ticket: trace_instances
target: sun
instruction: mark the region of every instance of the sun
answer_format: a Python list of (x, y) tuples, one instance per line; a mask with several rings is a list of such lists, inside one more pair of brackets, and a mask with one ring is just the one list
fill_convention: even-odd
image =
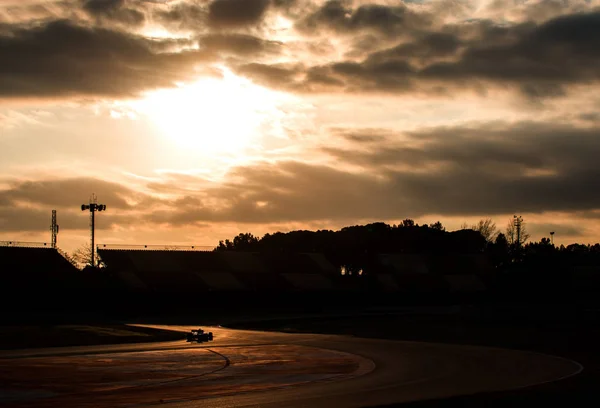
[(224, 69), (222, 78), (204, 78), (190, 84), (183, 84), (175, 88), (156, 91), (149, 93), (142, 99), (133, 104), (135, 110), (147, 116), (170, 141), (185, 149), (195, 149), (199, 152), (207, 154), (226, 153), (238, 153), (252, 144), (260, 135), (260, 128), (278, 115), (280, 96), (277, 92), (261, 87)]

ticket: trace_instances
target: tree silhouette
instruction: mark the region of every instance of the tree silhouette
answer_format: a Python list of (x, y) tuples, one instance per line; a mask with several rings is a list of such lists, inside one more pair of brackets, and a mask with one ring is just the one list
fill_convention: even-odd
[(492, 245), (488, 245), (488, 253), (493, 264), (497, 267), (501, 267), (509, 262), (510, 258), (509, 249), (509, 245), (508, 241), (503, 233), (498, 233)]
[(90, 266), (91, 256), (91, 248), (89, 244), (83, 244), (78, 247), (70, 254), (70, 258), (66, 258), (69, 260), (77, 267), (82, 270), (85, 266)]
[[(530, 234), (527, 231), (525, 221), (520, 221), (516, 218), (513, 218), (508, 222), (505, 235), (510, 245), (520, 246), (524, 244), (530, 238)], [(518, 227), (519, 221), (520, 223), (520, 232)]]
[(479, 220), (476, 224), (470, 225), (466, 223), (461, 224), (461, 229), (471, 229), (477, 231), (485, 238), (487, 242), (494, 242), (499, 232), (497, 229), (496, 225), (491, 218), (487, 218)]
[(500, 232), (497, 229), (496, 225), (490, 217), (485, 219), (479, 220), (479, 222), (473, 226), (473, 229), (481, 233), (482, 236), (489, 242), (494, 242)]
[(257, 244), (259, 243), (259, 239), (250, 233), (241, 233), (234, 237), (233, 242), (228, 239), (224, 241), (219, 241), (219, 244), (215, 250), (218, 251), (234, 250), (239, 251), (253, 251), (257, 249)]
[(414, 227), (415, 225), (415, 224), (414, 220), (410, 219), (404, 219), (402, 222), (401, 226), (404, 227)]
[(437, 221), (429, 226), (429, 228), (431, 228), (435, 230), (444, 231), (445, 231), (445, 227), (443, 227), (442, 223), (439, 221)]
[[(92, 266), (90, 262), (91, 260), (91, 248), (89, 244), (85, 243), (78, 247), (70, 254), (63, 254), (64, 257), (75, 266), (80, 269), (83, 269), (87, 267)], [(95, 254), (95, 259), (98, 264), (94, 266), (98, 266), (103, 267), (104, 265), (98, 255), (97, 250)]]

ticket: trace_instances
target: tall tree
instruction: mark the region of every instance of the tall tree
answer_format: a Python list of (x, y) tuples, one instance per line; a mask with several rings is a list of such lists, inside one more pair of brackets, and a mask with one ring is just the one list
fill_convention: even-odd
[(257, 244), (259, 243), (259, 239), (250, 233), (239, 233), (231, 242), (228, 238), (224, 241), (220, 241), (218, 247), (215, 249), (218, 251), (225, 251), (229, 250), (240, 251), (252, 251), (257, 249)]
[(443, 227), (442, 223), (439, 221), (436, 222), (430, 225), (430, 228), (435, 229), (433, 230), (445, 231), (445, 227)]
[(497, 229), (496, 225), (491, 218), (487, 218), (479, 220), (476, 224), (469, 225), (468, 223), (464, 222), (461, 224), (460, 229), (470, 229), (478, 232), (485, 238), (488, 243), (493, 243), (500, 232)]
[[(90, 261), (91, 263), (91, 247), (89, 243), (85, 243), (76, 248), (67, 258), (71, 263), (80, 269), (82, 269), (87, 266), (91, 266)], [(96, 254), (95, 258), (98, 259), (97, 254)]]
[(499, 232), (497, 229), (496, 225), (491, 218), (488, 218), (479, 220), (477, 224), (473, 225), (471, 228), (481, 233), (481, 235), (485, 238), (487, 242), (494, 242)]
[(404, 227), (414, 227), (415, 225), (415, 224), (414, 220), (410, 219), (405, 219), (404, 221), (403, 219), (401, 226)]

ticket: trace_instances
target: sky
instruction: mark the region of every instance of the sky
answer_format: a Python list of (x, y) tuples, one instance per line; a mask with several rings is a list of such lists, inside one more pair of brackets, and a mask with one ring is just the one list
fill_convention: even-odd
[(393, 224), (410, 217), (420, 224), (440, 221), (451, 231), (489, 216), (502, 230), (515, 214), (523, 216), (533, 241), (555, 232), (554, 243), (594, 243), (600, 240), (600, 0), (329, 0), (0, 0), (0, 240), (50, 241), (51, 210), (58, 210), (59, 246), (69, 252), (89, 241), (88, 214), (80, 208), (94, 192), (108, 211), (97, 214), (96, 243), (104, 244), (214, 245), (243, 231), (259, 235), (277, 231), (331, 229), (377, 221)]

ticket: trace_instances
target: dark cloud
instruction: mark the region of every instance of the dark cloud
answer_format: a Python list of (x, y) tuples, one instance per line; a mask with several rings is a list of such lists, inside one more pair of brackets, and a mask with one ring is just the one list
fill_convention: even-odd
[(439, 63), (426, 67), (419, 75), (425, 78), (448, 80), (475, 78), (499, 82), (515, 83), (528, 94), (544, 96), (562, 94), (561, 86), (572, 83), (596, 81), (600, 78), (600, 12), (584, 14), (577, 14), (559, 17), (537, 26), (527, 24), (514, 28), (516, 40), (507, 44), (486, 44), (486, 40), (492, 36), (493, 31), (487, 33), (481, 42), (473, 44), (467, 48), (458, 61), (451, 63)]
[(153, 17), (167, 28), (174, 30), (180, 30), (201, 31), (205, 29), (207, 23), (208, 11), (204, 3), (207, 2), (180, 2), (171, 5), (171, 3), (167, 9), (158, 9), (153, 13)]
[(526, 226), (527, 231), (535, 236), (540, 236), (550, 237), (550, 233), (551, 231), (555, 232), (555, 238), (574, 237), (585, 235), (587, 231), (585, 227), (581, 225), (566, 224), (548, 223), (527, 223)]
[(261, 83), (274, 88), (281, 88), (292, 89), (299, 84), (297, 77), (305, 68), (301, 65), (281, 64), (273, 65), (257, 63), (239, 65), (236, 69), (239, 74), (250, 77)]
[[(229, 174), (230, 181), (220, 186), (205, 190), (202, 197), (188, 196), (172, 204), (174, 210), (150, 215), (158, 222), (168, 222), (175, 225), (193, 222), (227, 222), (264, 223), (329, 219), (352, 219), (364, 212), (383, 213), (382, 209), (387, 203), (378, 203), (363, 196), (380, 197), (385, 186), (374, 183), (371, 176), (348, 173), (325, 166), (316, 166), (295, 162), (285, 162), (277, 164), (265, 164), (238, 168)], [(210, 205), (216, 201), (218, 206)]]
[[(299, 3), (293, 1), (243, 0), (226, 0), (183, 2), (149, 6), (125, 0), (82, 0), (83, 9), (100, 20), (120, 21), (130, 27), (142, 21), (132, 15), (153, 10), (153, 18), (171, 29), (191, 30), (198, 34), (191, 39), (153, 40), (122, 31), (108, 29), (106, 24), (97, 23), (100, 27), (91, 27), (72, 21), (63, 20), (23, 25), (0, 24), (0, 97), (36, 97), (84, 95), (103, 96), (133, 96), (144, 90), (170, 86), (197, 76), (200, 64), (230, 54), (238, 56), (225, 62), (236, 72), (266, 86), (298, 93), (390, 93), (449, 94), (458, 90), (481, 91), (493, 85), (515, 90), (532, 100), (566, 96), (570, 85), (597, 82), (600, 78), (600, 11), (560, 16), (542, 23), (496, 24), (490, 21), (473, 21), (443, 26), (431, 23), (431, 16), (417, 14), (406, 6), (364, 5), (352, 8), (349, 2), (329, 1), (307, 11), (296, 23), (308, 33), (326, 29), (332, 38), (342, 33), (350, 33), (353, 43), (343, 59), (315, 65), (308, 59), (273, 64), (256, 58), (281, 52), (284, 44), (247, 34), (233, 33), (228, 29), (259, 23), (271, 5), (279, 12), (299, 9)], [(310, 46), (322, 56), (330, 53), (332, 45), (322, 38)], [(308, 50), (295, 42), (287, 50)], [(197, 40), (201, 46), (201, 50), (191, 50)]]
[(199, 37), (199, 44), (209, 50), (215, 52), (222, 52), (234, 54), (242, 56), (257, 56), (263, 54), (272, 54), (280, 52), (283, 46), (280, 42), (262, 39), (254, 36), (241, 34), (211, 34)]
[(95, 192), (98, 197), (98, 202), (107, 205), (107, 211), (97, 218), (97, 229), (108, 229), (118, 226), (124, 226), (139, 225), (147, 222), (145, 217), (147, 213), (168, 203), (147, 194), (136, 191), (119, 183), (87, 177), (78, 178), (22, 181), (4, 181), (9, 186), (0, 191), (0, 231), (48, 231), (51, 210), (57, 210), (61, 230), (70, 229), (88, 229), (89, 211), (81, 212), (81, 204), (89, 203), (91, 193)]
[(388, 35), (397, 35), (402, 32), (428, 24), (428, 18), (423, 14), (418, 14), (411, 11), (400, 2), (394, 6), (378, 5), (374, 4), (362, 5), (354, 10), (347, 1), (335, 0), (329, 0), (316, 10), (296, 23), (296, 27), (300, 30), (307, 33), (313, 33), (325, 30), (341, 33), (355, 33), (362, 30), (373, 30)]
[(45, 24), (28, 27), (14, 27), (11, 32), (0, 36), (0, 97), (40, 97), (82, 95), (122, 97), (134, 95), (142, 91), (162, 87), (171, 87), (177, 81), (184, 81), (198, 74), (194, 69), (201, 63), (211, 58), (205, 51), (186, 51), (174, 53), (160, 52), (161, 48), (172, 45), (172, 40), (153, 41), (127, 33), (100, 28), (92, 28), (76, 25), (67, 21), (54, 21)]
[(245, 26), (259, 23), (262, 19), (270, 3), (269, 0), (215, 0), (209, 5), (208, 12), (208, 20), (209, 24), (215, 27), (234, 27)]
[(486, 5), (486, 12), (499, 16), (504, 16), (508, 14), (523, 19), (535, 21), (544, 21), (564, 14), (585, 11), (589, 6), (589, 0), (572, 0), (568, 1), (558, 0), (542, 0), (535, 2), (523, 2), (519, 0), (494, 0)]
[(335, 128), (330, 130), (331, 133), (348, 141), (355, 143), (367, 143), (367, 144), (379, 142), (387, 142), (394, 134), (388, 130), (382, 129), (374, 129), (370, 128), (362, 129), (351, 129)]
[[(4, 232), (36, 232), (49, 231), (51, 213), (51, 208), (46, 209), (21, 207), (4, 207), (0, 206), (0, 229)], [(72, 210), (63, 210), (57, 212), (60, 231), (73, 230), (85, 230), (89, 228), (89, 212), (85, 212)], [(107, 211), (96, 218), (96, 230), (105, 230), (110, 229), (116, 226), (124, 226), (133, 225), (139, 222), (135, 215), (118, 215)], [(49, 232), (48, 233), (48, 240), (50, 237)]]
[[(525, 123), (515, 127), (477, 128), (441, 128), (405, 135), (402, 144), (380, 129), (349, 130), (345, 133), (338, 129), (336, 134), (361, 135), (351, 149), (325, 149), (339, 165), (334, 166), (309, 164), (292, 161), (239, 167), (230, 172), (225, 183), (217, 186), (205, 186), (199, 194), (181, 190), (185, 197), (169, 205), (171, 210), (148, 215), (150, 221), (183, 224), (190, 222), (225, 222), (258, 223), (323, 221), (351, 222), (361, 219), (393, 219), (437, 214), (448, 216), (463, 216), (557, 211), (574, 213), (594, 211), (600, 207), (599, 170), (596, 163), (600, 148), (600, 129), (582, 129)], [(341, 168), (352, 165), (358, 170), (350, 171)], [(364, 142), (371, 133), (374, 141)]]
[(129, 25), (140, 25), (144, 23), (145, 19), (144, 13), (134, 8), (128, 7), (129, 5), (127, 1), (123, 0), (82, 0), (82, 8), (88, 13), (97, 18), (110, 20)]
[(48, 229), (51, 209), (56, 209), (59, 216), (59, 224), (62, 230), (69, 229), (86, 229), (88, 225), (89, 212), (82, 212), (80, 206), (89, 202), (91, 192), (95, 192), (100, 203), (107, 205), (107, 210), (98, 218), (97, 229), (108, 229), (117, 225), (124, 226), (143, 223), (144, 211), (149, 211), (161, 202), (157, 199), (129, 188), (118, 183), (92, 178), (83, 177), (66, 179), (21, 181), (8, 182), (8, 187), (0, 191), (0, 230), (7, 231), (43, 231)]
[[(410, 40), (405, 40), (393, 47), (373, 52), (361, 61), (350, 60), (315, 66), (296, 65), (287, 75), (273, 77), (268, 74), (271, 69), (268, 65), (248, 67), (241, 65), (239, 71), (266, 85), (301, 92), (369, 92), (392, 93), (414, 92), (435, 93), (446, 92), (450, 89), (480, 89), (486, 85), (511, 86), (526, 96), (534, 99), (563, 96), (568, 85), (595, 82), (600, 79), (600, 12), (562, 16), (539, 25), (526, 23), (509, 26), (499, 26), (486, 21), (445, 27), (441, 32), (413, 32)], [(320, 9), (332, 21), (342, 3), (330, 1), (328, 8)]]
[(461, 46), (461, 39), (452, 34), (446, 33), (429, 33), (419, 37), (411, 42), (401, 44), (389, 49), (384, 50), (370, 54), (365, 63), (366, 65), (371, 64), (383, 63), (395, 60), (406, 61), (410, 60), (413, 63), (425, 64), (436, 61), (441, 58), (450, 57), (454, 57)]
[(523, 212), (568, 211), (598, 208), (600, 195), (594, 181), (600, 174), (594, 159), (600, 152), (600, 129), (579, 129), (566, 127), (532, 124), (523, 124), (519, 126), (496, 129), (490, 128), (443, 128), (411, 134), (405, 143), (385, 143), (363, 150), (325, 149), (329, 153), (346, 162), (361, 166), (371, 172), (389, 178), (390, 184), (411, 199), (415, 210), (425, 213), (454, 214), (474, 214)]
[(596, 209), (598, 210), (581, 211), (577, 213), (578, 216), (582, 218), (596, 219), (600, 219), (600, 209)]
[[(334, 159), (335, 165), (313, 164), (291, 161), (253, 164), (232, 169), (221, 184), (188, 175), (171, 175), (162, 182), (154, 181), (150, 190), (180, 197), (175, 199), (160, 199), (115, 183), (85, 178), (50, 181), (16, 182), (0, 192), (0, 225), (31, 225), (25, 218), (29, 209), (49, 211), (52, 207), (71, 214), (73, 224), (80, 222), (79, 205), (87, 201), (90, 191), (95, 191), (109, 209), (103, 216), (105, 225), (162, 224), (185, 226), (201, 223), (273, 223), (321, 221), (352, 222), (363, 219), (395, 219), (436, 214), (443, 216), (465, 216), (498, 214), (559, 212), (591, 217), (600, 210), (600, 170), (596, 164), (600, 151), (600, 128), (579, 128), (524, 123), (514, 126), (437, 128), (399, 135), (381, 129), (335, 130), (335, 134), (352, 143), (348, 149), (333, 148), (323, 149)], [(556, 231), (570, 232), (553, 226)]]
[(238, 74), (252, 78), (253, 80), (266, 86), (300, 93), (317, 92), (374, 92), (397, 93), (407, 92), (415, 89), (414, 83), (415, 69), (407, 61), (390, 60), (373, 63), (361, 63), (350, 61), (338, 62), (323, 66), (308, 67), (302, 64), (280, 64), (274, 65), (253, 63), (240, 65), (234, 68)]
[(16, 205), (21, 202), (27, 203), (38, 206), (46, 206), (54, 208), (77, 208), (82, 204), (87, 203), (93, 191), (102, 199), (102, 203), (112, 208), (125, 209), (131, 208), (127, 201), (128, 198), (133, 199), (139, 196), (135, 192), (117, 183), (90, 178), (70, 178), (72, 179), (43, 180), (12, 182), (8, 189), (0, 190), (0, 202), (9, 203)]
[(592, 113), (583, 113), (579, 115), (579, 118), (584, 121), (595, 122), (600, 123), (600, 113), (598, 112), (594, 112)]

